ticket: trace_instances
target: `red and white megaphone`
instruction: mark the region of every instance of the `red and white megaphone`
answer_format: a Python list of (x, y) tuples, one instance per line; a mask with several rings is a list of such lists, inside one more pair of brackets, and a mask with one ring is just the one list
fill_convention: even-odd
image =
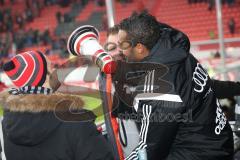
[(101, 71), (107, 74), (110, 74), (115, 72), (116, 68), (116, 63), (111, 56), (104, 51), (103, 47), (99, 44), (98, 40), (99, 38), (99, 34), (98, 30), (94, 27), (90, 25), (85, 25), (78, 28), (73, 31), (68, 39), (67, 47), (69, 52), (73, 55), (77, 56), (82, 55), (91, 56), (94, 63), (98, 65), (100, 67)]

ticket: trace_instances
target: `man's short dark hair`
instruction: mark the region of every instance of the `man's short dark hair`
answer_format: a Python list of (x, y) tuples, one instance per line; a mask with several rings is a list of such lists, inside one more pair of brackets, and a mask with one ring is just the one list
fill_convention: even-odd
[(129, 17), (121, 21), (119, 25), (119, 30), (123, 30), (127, 32), (128, 36), (128, 39), (132, 41), (134, 47), (137, 43), (140, 43), (146, 46), (147, 49), (151, 50), (153, 47), (157, 42), (160, 36), (160, 32), (159, 23), (154, 16), (153, 16), (146, 12), (141, 12), (143, 13), (135, 13)]
[(119, 25), (117, 24), (112, 27), (108, 29), (107, 36), (109, 36), (111, 34), (118, 34), (119, 29)]

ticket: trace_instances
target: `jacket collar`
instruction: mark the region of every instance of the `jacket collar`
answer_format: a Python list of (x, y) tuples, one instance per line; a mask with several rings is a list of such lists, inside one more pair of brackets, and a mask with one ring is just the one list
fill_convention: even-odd
[[(5, 92), (0, 93), (0, 105), (5, 109), (14, 112), (31, 112), (35, 113), (44, 112), (49, 112), (59, 110), (66, 108), (66, 105), (70, 105), (71, 109), (82, 109), (84, 103), (81, 98), (77, 95), (64, 94), (60, 93), (56, 93), (48, 95), (40, 94), (33, 94), (21, 95), (23, 94), (17, 95), (10, 95), (7, 91), (3, 91)], [(62, 105), (57, 105), (59, 104), (64, 104)]]
[(154, 62), (168, 65), (169, 64), (174, 64), (178, 63), (186, 58), (189, 54), (190, 46), (190, 42), (188, 38), (183, 32), (179, 31), (178, 30), (166, 25), (162, 26), (160, 24), (160, 28), (161, 32), (159, 40), (151, 50), (148, 56), (143, 59), (144, 62)]

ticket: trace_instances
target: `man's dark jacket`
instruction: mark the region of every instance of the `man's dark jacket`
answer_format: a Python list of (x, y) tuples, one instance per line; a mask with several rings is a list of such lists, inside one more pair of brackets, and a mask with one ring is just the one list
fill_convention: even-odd
[(164, 24), (160, 24), (161, 34), (159, 40), (150, 52), (149, 56), (145, 57), (141, 63), (130, 63), (122, 64), (118, 71), (114, 76), (115, 86), (117, 94), (114, 99), (114, 105), (118, 106), (117, 116), (122, 117), (131, 112), (119, 109), (127, 106), (133, 109), (133, 112), (136, 112), (137, 117), (129, 117), (135, 118), (139, 125), (140, 137), (140, 143), (135, 149), (127, 158), (127, 160), (136, 159), (141, 150), (146, 149), (148, 160), (228, 160), (232, 159), (233, 153), (233, 138), (231, 129), (229, 125), (218, 101), (210, 79), (206, 71), (193, 56), (189, 53), (190, 45), (188, 37), (181, 32), (174, 29)]

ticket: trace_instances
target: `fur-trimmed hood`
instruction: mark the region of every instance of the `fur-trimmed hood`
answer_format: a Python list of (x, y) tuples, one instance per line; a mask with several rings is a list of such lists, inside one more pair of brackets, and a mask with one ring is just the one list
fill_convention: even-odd
[(14, 112), (31, 112), (35, 113), (42, 112), (51, 112), (51, 111), (63, 109), (62, 105), (58, 105), (65, 102), (66, 101), (71, 105), (71, 109), (81, 109), (84, 104), (84, 103), (80, 96), (76, 95), (64, 94), (60, 93), (56, 93), (48, 95), (40, 94), (29, 94), (11, 95), (7, 92), (9, 91), (5, 91), (1, 93), (0, 94), (0, 105), (5, 109)]
[[(48, 95), (38, 94), (14, 95), (10, 95), (7, 91), (0, 93), (0, 105), (4, 107), (3, 129), (6, 136), (9, 140), (18, 145), (29, 146), (37, 145), (47, 139), (54, 132), (58, 132), (58, 128), (63, 125), (65, 121), (60, 117), (63, 112), (70, 109), (77, 110), (82, 109), (83, 103), (80, 97), (76, 95), (72, 95), (56, 93)], [(59, 113), (58, 118), (55, 114)], [(76, 116), (79, 117), (79, 115)]]

